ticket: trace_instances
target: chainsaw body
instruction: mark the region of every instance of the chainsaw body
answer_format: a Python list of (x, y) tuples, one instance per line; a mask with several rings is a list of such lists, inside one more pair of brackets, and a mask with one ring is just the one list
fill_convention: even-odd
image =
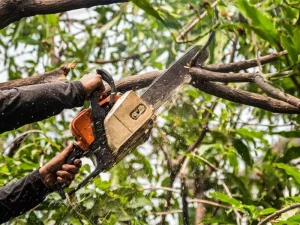
[[(120, 97), (115, 98), (115, 103), (108, 113), (105, 117), (104, 124), (105, 133), (101, 134), (105, 136), (107, 141), (108, 146), (112, 154), (115, 158), (116, 163), (126, 156), (131, 150), (146, 141), (153, 125), (153, 120), (155, 117), (154, 113), (151, 107), (146, 104), (140, 97), (136, 95), (134, 91), (128, 91)], [(77, 141), (77, 145), (84, 151), (89, 151), (89, 148), (95, 140), (94, 129), (94, 124), (91, 109), (85, 109), (80, 112), (73, 120), (70, 125), (70, 130)], [(100, 107), (107, 102), (99, 101), (99, 105)]]
[[(134, 91), (129, 91), (121, 96), (116, 95), (116, 91), (113, 79), (105, 70), (100, 69), (96, 72), (101, 75), (103, 80), (107, 82), (112, 88), (110, 96), (104, 99), (102, 97), (102, 93), (98, 91), (94, 91), (91, 95), (90, 99), (92, 108), (83, 110), (76, 116), (70, 124), (70, 129), (77, 142), (74, 146), (74, 148), (66, 160), (65, 164), (74, 164), (74, 160), (83, 157), (91, 158), (95, 166), (94, 171), (90, 174), (75, 188), (68, 194), (72, 194), (78, 190), (101, 172), (109, 169), (119, 162), (137, 146), (145, 142), (148, 138), (153, 125), (153, 120), (155, 116), (153, 109), (144, 102), (140, 97), (136, 95)], [(62, 187), (57, 187), (58, 191), (62, 198), (66, 197)]]
[[(190, 80), (189, 71), (189, 66), (196, 63), (202, 65), (208, 57), (207, 44), (203, 47), (199, 46), (193, 46), (187, 50), (187, 52), (175, 62), (171, 64), (169, 68), (154, 80), (148, 88), (140, 97), (136, 95), (134, 91), (128, 91), (120, 97), (117, 96), (114, 81), (108, 72), (99, 68), (96, 72), (101, 75), (103, 80), (107, 82), (111, 87), (110, 96), (104, 99), (99, 91), (94, 91), (91, 95), (90, 99), (91, 103), (91, 109), (83, 110), (72, 122), (70, 126), (72, 134), (76, 137), (77, 143), (65, 162), (67, 164), (73, 164), (75, 159), (86, 156), (92, 159), (96, 169), (84, 179), (70, 194), (76, 191), (101, 172), (109, 169), (127, 155), (133, 149), (147, 140), (149, 136), (155, 117), (155, 111), (169, 99), (181, 85)], [(58, 190), (62, 197), (64, 194), (62, 188)]]

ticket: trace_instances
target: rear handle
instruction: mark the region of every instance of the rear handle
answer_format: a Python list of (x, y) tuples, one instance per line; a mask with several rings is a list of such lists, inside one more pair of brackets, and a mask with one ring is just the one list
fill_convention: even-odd
[[(75, 160), (83, 157), (86, 151), (82, 150), (78, 145), (74, 144), (73, 147), (73, 149), (67, 157), (64, 163), (65, 164), (75, 165), (74, 164)], [(57, 191), (61, 197), (62, 199), (66, 199), (66, 196), (64, 190), (65, 186), (61, 184), (58, 183), (56, 186)]]

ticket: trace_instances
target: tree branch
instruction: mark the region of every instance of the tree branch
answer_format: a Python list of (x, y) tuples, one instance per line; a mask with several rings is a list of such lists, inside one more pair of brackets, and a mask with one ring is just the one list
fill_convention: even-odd
[(198, 198), (194, 199), (188, 200), (189, 203), (193, 203), (195, 202), (199, 203), (206, 204), (214, 206), (223, 208), (227, 209), (231, 209), (232, 207), (228, 205), (220, 204), (216, 202), (206, 200), (202, 199), (196, 199)]
[(182, 210), (173, 210), (171, 211), (157, 212), (150, 212), (149, 215), (161, 215), (165, 216), (169, 214), (182, 213)]
[(283, 101), (292, 105), (298, 108), (300, 108), (300, 99), (297, 98), (291, 95), (285, 93), (267, 83), (263, 77), (261, 76), (256, 76), (255, 79), (255, 83), (264, 91), (270, 96)]
[(259, 74), (255, 73), (223, 73), (211, 71), (196, 67), (192, 67), (189, 71), (190, 74), (194, 76), (194, 79), (197, 79), (197, 81), (203, 81), (222, 82), (254, 82), (255, 77)]
[[(204, 182), (205, 178), (204, 174), (201, 174), (200, 169), (198, 165), (194, 164), (195, 165), (194, 180), (194, 195), (195, 199), (202, 199), (204, 194), (205, 188), (205, 184), (204, 186), (205, 180)], [(197, 206), (195, 210), (195, 220), (194, 224), (197, 225), (203, 225), (203, 223), (201, 223), (202, 219), (205, 217), (206, 209), (204, 206), (205, 205), (201, 202), (197, 202)]]
[[(243, 70), (251, 68), (258, 66), (257, 59), (255, 58), (253, 59), (246, 60), (244, 61), (236, 62), (225, 64), (219, 64), (203, 65), (202, 68), (208, 70), (218, 72), (231, 72)], [(260, 62), (262, 65), (265, 64), (275, 61), (282, 56), (284, 56), (288, 54), (287, 51), (282, 51), (278, 53), (275, 53), (261, 57), (260, 58)]]
[(264, 224), (272, 219), (277, 217), (283, 213), (291, 210), (296, 208), (300, 208), (300, 203), (296, 203), (298, 204), (291, 205), (285, 208), (281, 209), (274, 213), (268, 216), (259, 222), (257, 225), (262, 225)]
[(56, 69), (52, 71), (43, 73), (39, 75), (33, 76), (26, 78), (14, 80), (6, 82), (0, 83), (0, 90), (10, 89), (16, 87), (32, 85), (36, 84), (47, 83), (55, 82), (59, 81), (63, 81), (67, 78), (66, 77), (71, 68), (72, 69), (77, 65), (73, 62), (67, 65), (63, 65)]
[(181, 192), (182, 204), (183, 220), (183, 225), (189, 225), (189, 218), (188, 205), (187, 198), (188, 196), (187, 189), (185, 181), (185, 177), (184, 174), (181, 174)]
[(241, 90), (234, 89), (222, 84), (219, 84), (211, 82), (199, 82), (195, 81), (192, 85), (200, 90), (212, 95), (234, 102), (251, 106), (259, 108), (276, 113), (299, 114), (300, 114), (300, 110), (296, 107), (279, 100), (268, 97), (254, 93), (249, 92)]
[[(184, 27), (182, 32), (180, 32), (178, 36), (176, 38), (176, 42), (180, 43), (184, 37), (196, 24), (200, 22), (200, 20), (204, 18), (207, 14), (207, 10), (205, 11), (201, 14), (202, 15), (196, 17), (188, 24)], [(213, 2), (211, 6), (212, 8), (215, 7), (218, 1), (214, 1), (216, 2)]]
[(124, 2), (128, 2), (128, 0), (68, 0), (45, 0), (41, 1), (33, 0), (0, 0), (0, 29), (1, 29), (16, 21), (17, 21), (25, 17), (28, 17), (40, 14), (51, 14), (63, 12), (83, 8), (88, 8), (93, 6), (102, 5), (106, 5), (116, 3)]

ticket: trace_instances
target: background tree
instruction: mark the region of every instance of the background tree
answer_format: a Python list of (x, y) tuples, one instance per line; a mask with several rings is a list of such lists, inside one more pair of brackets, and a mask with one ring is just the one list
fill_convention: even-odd
[[(143, 88), (150, 84), (153, 79), (191, 45), (205, 43), (210, 32), (214, 30), (216, 34), (209, 48), (211, 55), (209, 61), (203, 68), (191, 68), (192, 81), (166, 106), (160, 116), (149, 141), (127, 157), (110, 171), (104, 174), (79, 191), (72, 200), (63, 202), (56, 193), (51, 194), (44, 203), (25, 215), (13, 220), (12, 224), (208, 224), (264, 224), (269, 221), (279, 224), (299, 224), (298, 208), (300, 203), (299, 193), (300, 173), (297, 168), (299, 161), (299, 99), (294, 97), (299, 95), (300, 87), (298, 78), (299, 72), (300, 33), (299, 4), (297, 0), (206, 1), (186, 0), (151, 1), (135, 0), (131, 2), (101, 6), (114, 1), (63, 1), (57, 0), (40, 3), (35, 1), (0, 1), (0, 25), (1, 77), (2, 81), (28, 77), (21, 85), (40, 82), (39, 77), (32, 74), (53, 71), (42, 75), (42, 82), (51, 82), (64, 79), (68, 73), (68, 79), (77, 79), (83, 74), (101, 67), (110, 71), (118, 82), (120, 91)], [(69, 123), (80, 109), (66, 110), (57, 116), (1, 135), (2, 149), (0, 173), (0, 184), (5, 185), (12, 180), (20, 178), (46, 162), (62, 149), (72, 137), (68, 129)], [(91, 170), (88, 162), (83, 168), (77, 182)], [(216, 4), (219, 12), (219, 18), (215, 24), (213, 8)], [(0, 88), (9, 88), (18, 84), (10, 82), (1, 84)], [(76, 11), (64, 12), (85, 7), (93, 8)]]

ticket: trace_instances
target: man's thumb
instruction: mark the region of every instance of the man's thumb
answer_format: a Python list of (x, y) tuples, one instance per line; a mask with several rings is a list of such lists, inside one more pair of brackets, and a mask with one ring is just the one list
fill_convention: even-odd
[(70, 154), (73, 149), (73, 147), (74, 143), (72, 141), (61, 153), (61, 155), (64, 161), (66, 159), (69, 154)]

